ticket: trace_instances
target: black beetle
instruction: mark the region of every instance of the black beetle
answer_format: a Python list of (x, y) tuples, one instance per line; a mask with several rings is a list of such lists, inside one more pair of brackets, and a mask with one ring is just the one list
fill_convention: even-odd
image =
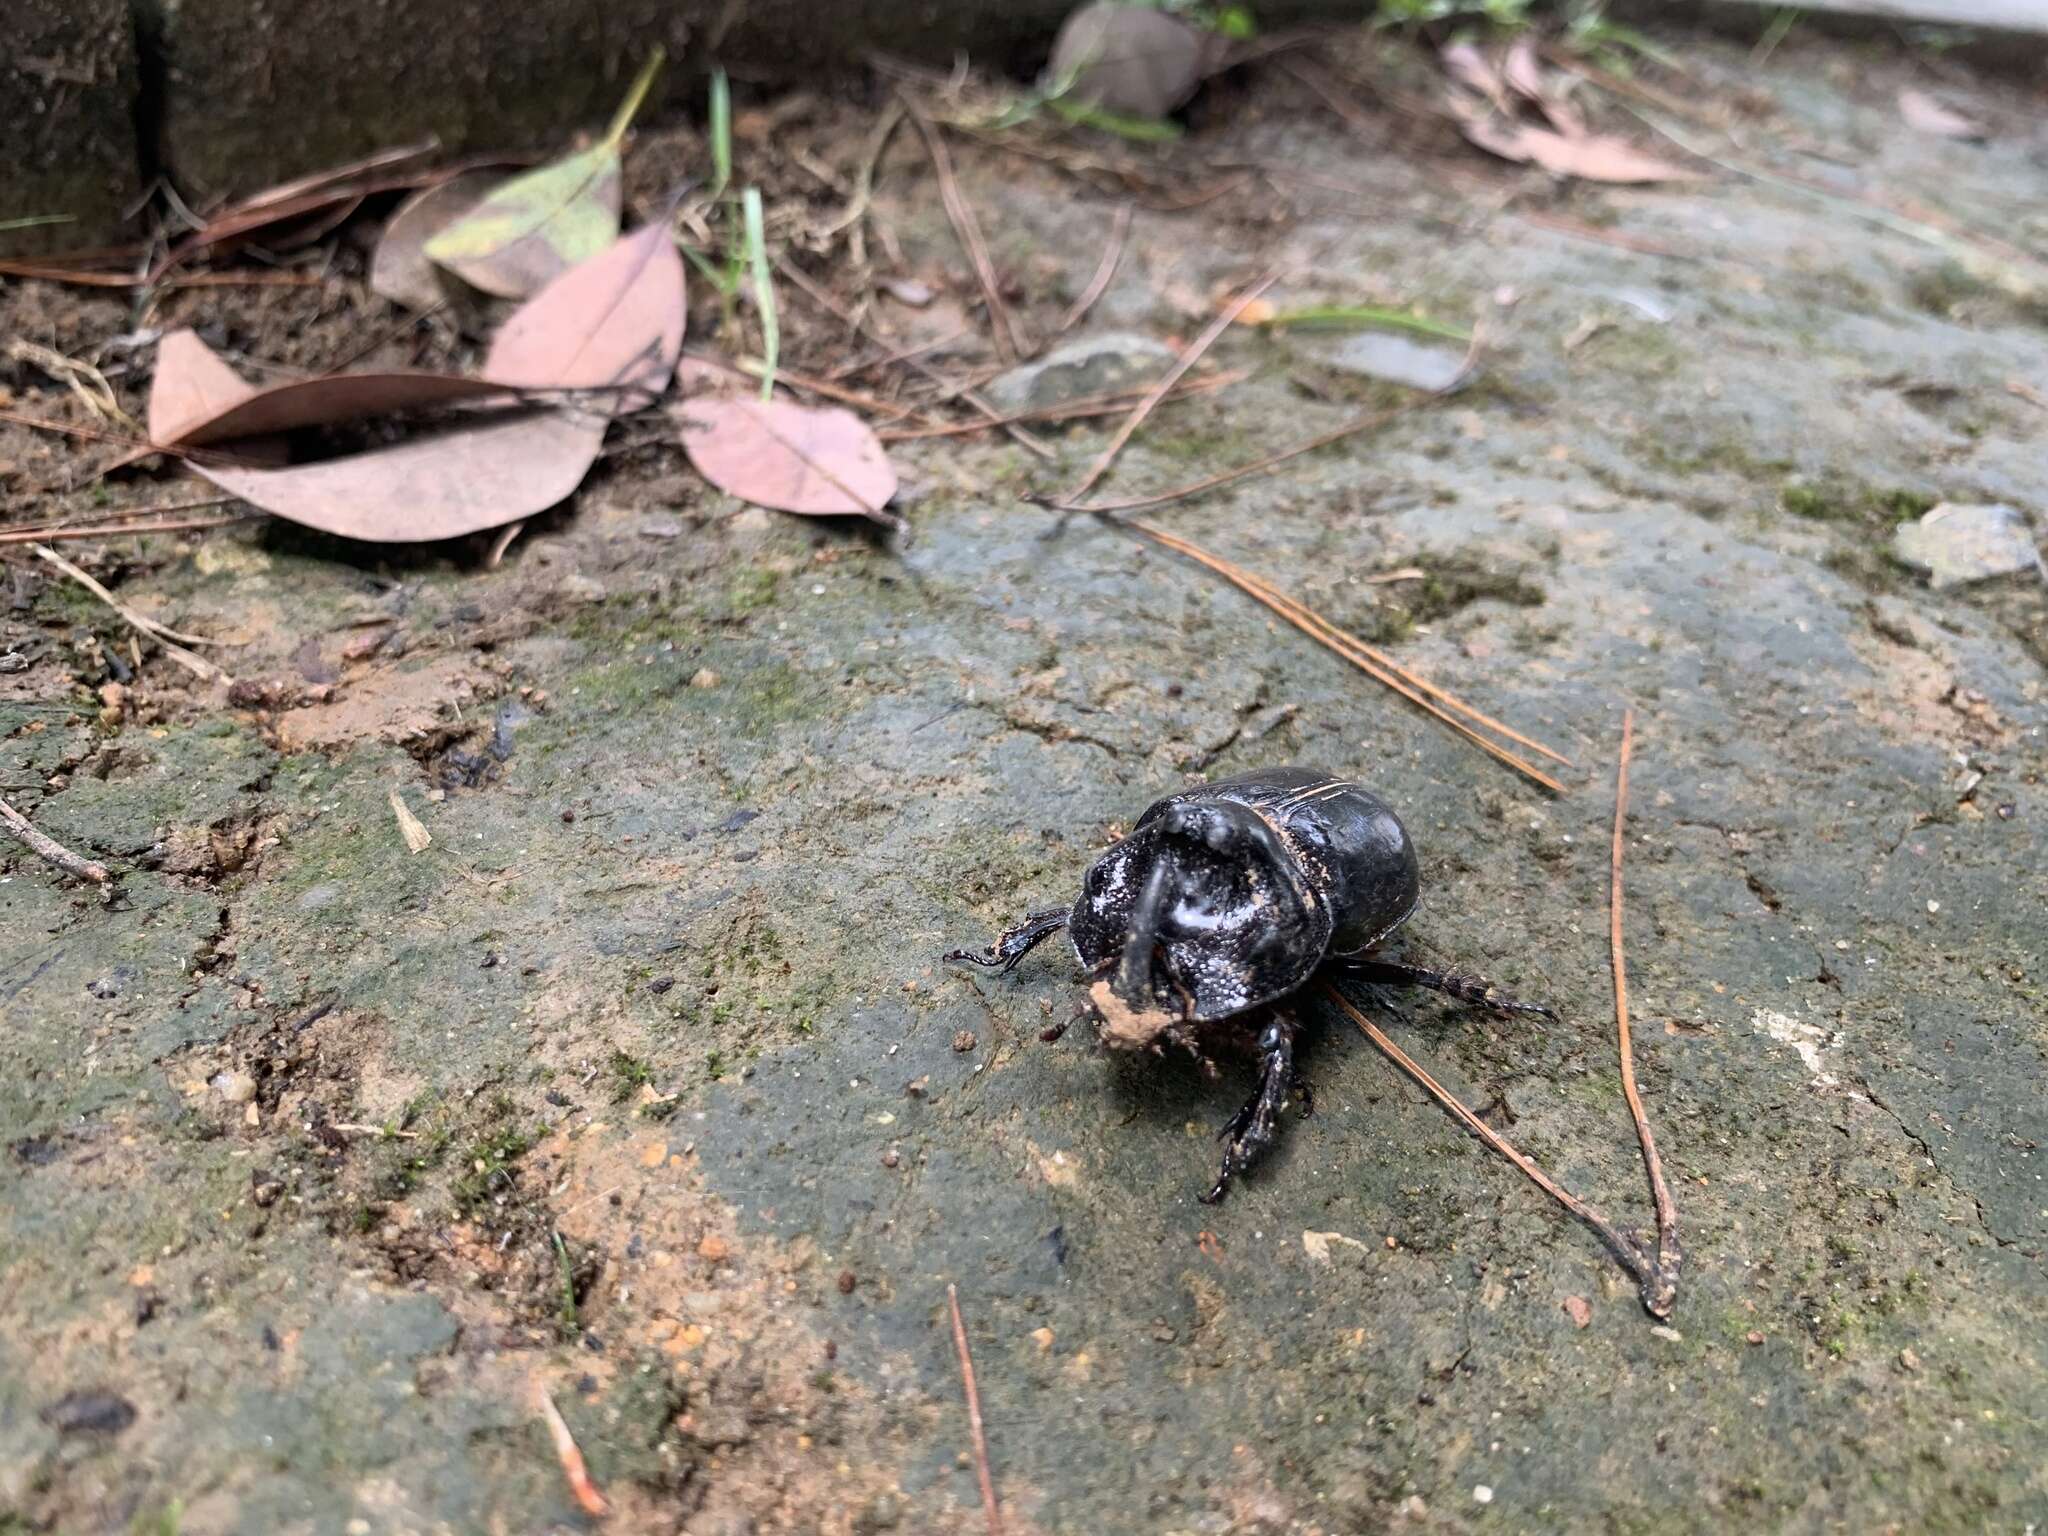
[(1091, 865), (1075, 905), (1031, 913), (982, 952), (955, 950), (944, 958), (1009, 971), (1036, 945), (1064, 926), (1090, 977), (1089, 999), (1105, 1045), (1130, 1051), (1179, 1044), (1204, 1059), (1214, 1038), (1253, 1037), (1263, 1066), (1259, 1089), (1220, 1133), (1226, 1147), (1220, 1173), (1204, 1203), (1220, 1201), (1231, 1179), (1271, 1145), (1290, 1090), (1309, 1113), (1310, 1095), (1294, 1064), (1298, 1023), (1283, 1006), (1322, 969), (1373, 982), (1434, 988), (1464, 1002), (1554, 1017), (1550, 1009), (1506, 996), (1484, 979), (1371, 958), (1375, 950), (1417, 910), (1421, 879), (1415, 848), (1395, 812), (1359, 784), (1321, 770), (1291, 766), (1256, 771), (1175, 793), (1151, 804), (1132, 831)]

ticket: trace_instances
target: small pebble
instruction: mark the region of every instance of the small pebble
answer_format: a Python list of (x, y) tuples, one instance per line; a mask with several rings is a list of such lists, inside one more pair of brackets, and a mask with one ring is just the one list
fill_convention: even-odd
[(955, 1034), (952, 1039), (952, 1049), (958, 1053), (965, 1053), (973, 1051), (978, 1043), (976, 1035), (971, 1031), (963, 1029)]
[(1472, 1495), (1475, 1502), (1484, 1505), (1492, 1503), (1494, 1496), (1494, 1491), (1490, 1486), (1482, 1484), (1474, 1487)]
[(1583, 1329), (1589, 1326), (1593, 1309), (1584, 1297), (1573, 1295), (1564, 1299), (1563, 1308), (1576, 1328)]
[(673, 977), (664, 975), (654, 978), (649, 984), (649, 990), (658, 995), (663, 994), (671, 990), (675, 983)]
[(697, 1252), (700, 1257), (712, 1263), (721, 1263), (730, 1257), (730, 1249), (728, 1243), (721, 1237), (715, 1234), (707, 1234), (697, 1246)]
[(857, 1286), (857, 1278), (854, 1272), (850, 1270), (842, 1270), (837, 1278), (837, 1287), (841, 1294), (851, 1294)]
[(1765, 1336), (1759, 1331), (1752, 1330), (1746, 1334), (1746, 1342), (1751, 1346), (1761, 1346), (1765, 1340)]
[(1903, 1348), (1898, 1354), (1898, 1363), (1901, 1369), (1909, 1373), (1917, 1371), (1920, 1367), (1920, 1360), (1916, 1353), (1910, 1348)]
[(900, 1160), (899, 1152), (894, 1148), (889, 1148), (881, 1156), (881, 1162), (884, 1167), (892, 1169), (898, 1167)]
[(717, 687), (721, 681), (720, 675), (715, 671), (707, 668), (698, 670), (690, 679), (690, 686), (699, 689), (709, 689)]

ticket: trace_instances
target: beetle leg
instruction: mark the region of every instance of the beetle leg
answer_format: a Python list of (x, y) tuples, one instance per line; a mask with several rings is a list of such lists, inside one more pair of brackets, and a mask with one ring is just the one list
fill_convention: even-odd
[(1030, 951), (1045, 939), (1066, 926), (1069, 918), (1069, 908), (1059, 907), (1034, 912), (1001, 934), (991, 945), (979, 952), (964, 949), (949, 951), (942, 957), (948, 962), (964, 962), (988, 968), (998, 967), (1004, 975), (1013, 970)]
[(1226, 1145), (1217, 1183), (1200, 1199), (1207, 1205), (1221, 1201), (1232, 1178), (1250, 1166), (1277, 1138), (1279, 1113), (1295, 1080), (1294, 1049), (1297, 1026), (1293, 1019), (1276, 1015), (1261, 1033), (1258, 1044), (1262, 1057), (1262, 1074), (1258, 1090), (1220, 1134)]
[(1435, 971), (1402, 963), (1368, 960), (1347, 962), (1350, 973), (1366, 981), (1398, 985), (1419, 986), (1439, 991), (1459, 1001), (1486, 1007), (1502, 1013), (1524, 1013), (1555, 1019), (1556, 1012), (1546, 1005), (1525, 1002), (1503, 992), (1493, 983), (1481, 977)]

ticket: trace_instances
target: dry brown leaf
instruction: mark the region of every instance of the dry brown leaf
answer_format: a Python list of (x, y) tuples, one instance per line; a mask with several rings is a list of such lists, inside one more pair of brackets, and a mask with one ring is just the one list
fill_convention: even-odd
[[(509, 383), (532, 389), (580, 389), (600, 392), (554, 406), (533, 406), (465, 419), (397, 444), (313, 463), (270, 469), (204, 462), (194, 467), (224, 489), (272, 513), (337, 535), (376, 542), (416, 542), (454, 537), (530, 517), (573, 493), (594, 461), (614, 411), (643, 403), (664, 388), (679, 354), (684, 326), (684, 282), (681, 261), (664, 227), (650, 226), (554, 281), (509, 319), (489, 352), (486, 370), (500, 377), (485, 392)], [(629, 385), (614, 395), (606, 386)]]
[(1950, 108), (1927, 93), (1908, 88), (1899, 93), (1898, 106), (1902, 117), (1908, 126), (1921, 133), (1964, 141), (1978, 141), (1988, 136), (1982, 124)]
[(379, 296), (422, 312), (449, 301), (452, 281), (424, 254), (424, 243), (465, 213), (506, 179), (500, 173), (475, 169), (414, 193), (392, 214), (376, 244), (371, 264), (370, 286)]
[(150, 441), (164, 445), (178, 442), (185, 431), (247, 401), (259, 392), (208, 348), (191, 329), (181, 329), (163, 336), (158, 346), (146, 421)]
[[(479, 378), (419, 371), (394, 371), (328, 375), (289, 381), (253, 392), (207, 418), (182, 423), (171, 438), (156, 440), (166, 446), (197, 447), (321, 426), (336, 425), (382, 415), (437, 408), (495, 397), (510, 399), (503, 384)], [(217, 358), (211, 358), (214, 368), (226, 368)]]
[(1482, 96), (1502, 115), (1512, 116), (1514, 110), (1503, 68), (1470, 42), (1455, 42), (1440, 49), (1439, 58), (1447, 73), (1456, 81)]
[(1501, 76), (1507, 87), (1537, 107), (1557, 130), (1569, 137), (1583, 136), (1587, 132), (1584, 120), (1563, 94), (1561, 84), (1546, 79), (1533, 37), (1525, 31), (1508, 47), (1501, 66)]
[(860, 515), (894, 528), (902, 521), (885, 509), (898, 487), (897, 474), (870, 428), (850, 411), (728, 395), (699, 395), (673, 407), (681, 440), (695, 468), (720, 489), (759, 506), (805, 515)]
[(1452, 109), (1466, 138), (1476, 146), (1511, 162), (1534, 164), (1555, 174), (1596, 182), (1623, 184), (1696, 180), (1699, 174), (1651, 155), (1618, 138), (1605, 135), (1574, 137), (1531, 124), (1508, 122), (1488, 115), (1467, 99), (1453, 101)]

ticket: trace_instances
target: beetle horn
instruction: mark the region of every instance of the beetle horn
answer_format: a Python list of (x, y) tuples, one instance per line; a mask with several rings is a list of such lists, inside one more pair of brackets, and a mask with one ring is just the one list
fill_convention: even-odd
[(1155, 1006), (1152, 989), (1152, 964), (1162, 913), (1167, 903), (1173, 875), (1170, 855), (1162, 854), (1153, 864), (1131, 913), (1122, 950), (1113, 977), (1096, 981), (1090, 989), (1090, 996), (1103, 1022), (1105, 1043), (1133, 1048), (1153, 1043), (1162, 1032), (1178, 1021)]

